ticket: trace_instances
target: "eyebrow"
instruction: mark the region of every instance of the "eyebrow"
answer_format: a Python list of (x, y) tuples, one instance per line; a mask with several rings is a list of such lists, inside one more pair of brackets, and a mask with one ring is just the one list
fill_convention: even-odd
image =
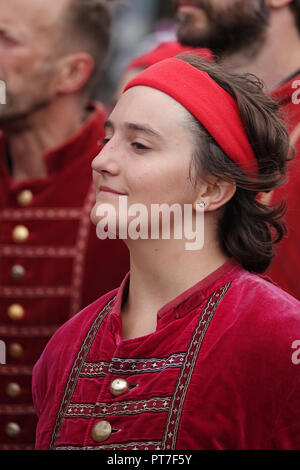
[[(159, 139), (163, 141), (163, 139), (162, 135), (149, 126), (147, 125), (137, 124), (139, 123), (124, 122), (124, 127), (129, 130), (138, 131), (142, 132)], [(114, 130), (115, 126), (111, 120), (107, 120), (104, 125), (105, 129), (108, 128)]]

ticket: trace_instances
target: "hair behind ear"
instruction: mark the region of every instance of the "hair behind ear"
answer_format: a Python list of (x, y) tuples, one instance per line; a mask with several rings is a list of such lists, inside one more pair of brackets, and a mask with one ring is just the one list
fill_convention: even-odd
[(285, 211), (285, 206), (284, 202), (271, 206), (264, 205), (258, 198), (258, 192), (271, 191), (285, 182), (285, 178), (290, 151), (289, 135), (279, 112), (279, 105), (263, 93), (261, 82), (254, 75), (236, 75), (228, 73), (216, 64), (206, 62), (196, 55), (182, 55), (177, 57), (186, 61), (197, 68), (206, 72), (221, 86), (236, 99), (244, 127), (255, 154), (259, 168), (259, 175), (255, 177), (246, 173), (231, 160), (227, 156), (207, 131), (193, 116), (189, 114), (188, 128), (194, 138), (194, 150), (193, 163), (199, 176), (208, 175), (213, 175), (230, 182), (234, 182), (237, 188), (236, 193), (224, 207), (223, 215), (219, 223), (219, 240), (226, 254), (234, 257), (248, 270), (260, 273), (266, 270), (275, 254), (275, 245), (282, 239), (286, 230), (283, 218)]

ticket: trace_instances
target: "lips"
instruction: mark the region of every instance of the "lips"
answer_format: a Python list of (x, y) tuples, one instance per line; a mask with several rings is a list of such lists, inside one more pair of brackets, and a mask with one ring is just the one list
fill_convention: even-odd
[(122, 193), (115, 190), (111, 188), (102, 186), (99, 190), (101, 191), (99, 192), (104, 192), (120, 195), (125, 195), (125, 193)]

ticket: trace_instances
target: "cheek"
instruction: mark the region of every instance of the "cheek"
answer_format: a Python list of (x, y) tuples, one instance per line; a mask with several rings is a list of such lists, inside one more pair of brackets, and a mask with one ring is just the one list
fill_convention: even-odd
[(156, 203), (184, 203), (192, 197), (193, 192), (193, 188), (189, 179), (189, 165), (181, 160), (174, 159), (174, 161), (165, 161), (165, 165), (161, 163), (162, 159), (150, 165), (141, 172), (136, 168), (135, 176), (132, 180), (131, 188), (132, 200), (134, 197), (134, 202), (142, 202), (148, 205)]

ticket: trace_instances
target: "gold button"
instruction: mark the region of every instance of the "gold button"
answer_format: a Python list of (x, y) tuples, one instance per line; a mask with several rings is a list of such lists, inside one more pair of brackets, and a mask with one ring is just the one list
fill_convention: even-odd
[(6, 390), (7, 395), (12, 398), (16, 398), (20, 396), (21, 394), (21, 388), (18, 383), (12, 382), (7, 385)]
[(127, 393), (129, 390), (129, 386), (128, 382), (124, 379), (116, 379), (112, 381), (110, 385), (110, 392), (113, 394), (111, 395), (118, 396)]
[(108, 421), (102, 420), (95, 424), (92, 429), (92, 436), (93, 440), (97, 442), (101, 442), (107, 440), (111, 434), (112, 430), (110, 423)]
[(17, 243), (23, 243), (28, 239), (29, 235), (29, 231), (26, 226), (21, 225), (17, 225), (13, 230), (12, 235), (13, 240)]
[(13, 265), (11, 269), (11, 277), (16, 280), (19, 280), (23, 278), (26, 272), (25, 268), (21, 265)]
[(8, 315), (10, 319), (15, 320), (19, 320), (23, 318), (25, 313), (24, 308), (19, 304), (12, 304), (8, 309)]
[(24, 352), (23, 346), (18, 343), (11, 343), (8, 348), (8, 352), (9, 356), (15, 359), (17, 359), (23, 356)]
[(24, 207), (28, 206), (32, 201), (33, 197), (33, 195), (32, 191), (28, 190), (22, 190), (17, 196), (17, 201), (19, 204), (20, 205)]
[(20, 426), (17, 423), (11, 422), (7, 424), (6, 429), (6, 435), (12, 438), (14, 438), (18, 437), (21, 431), (21, 430)]

